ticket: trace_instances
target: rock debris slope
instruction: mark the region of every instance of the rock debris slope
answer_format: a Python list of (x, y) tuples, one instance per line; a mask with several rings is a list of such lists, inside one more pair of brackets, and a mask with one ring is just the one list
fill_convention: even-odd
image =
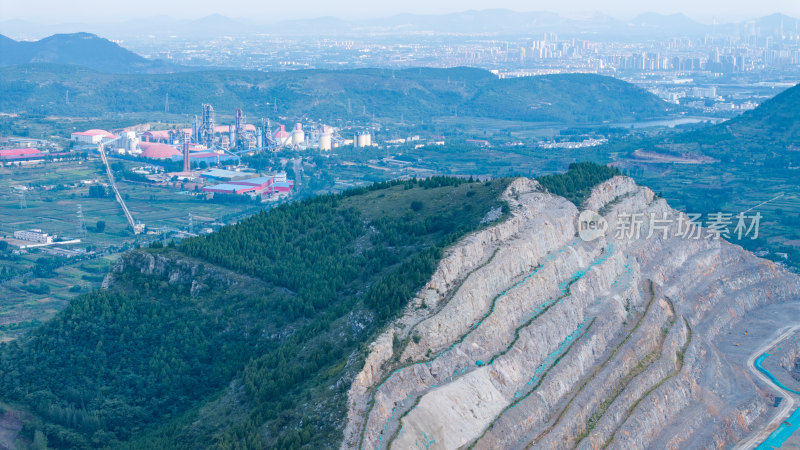
[(366, 363), (350, 388), (348, 419), (342, 448), (581, 448), (670, 448), (726, 446), (742, 439), (772, 418), (771, 404), (744, 368), (746, 348), (727, 344), (731, 330), (753, 312), (771, 308), (776, 328), (793, 316), (800, 320), (800, 278), (723, 240), (680, 238), (673, 219), (665, 237), (660, 229), (651, 236), (645, 219), (639, 237), (618, 236), (618, 222), (635, 213), (675, 219), (682, 215), (629, 178), (618, 176), (595, 187), (584, 207), (601, 213), (608, 223), (604, 236), (585, 242), (576, 234), (579, 209), (563, 198), (546, 193), (535, 180), (515, 179), (503, 196), (513, 209), (510, 219), (465, 238), (450, 250), (425, 288), (411, 302), (403, 317), (371, 344)]

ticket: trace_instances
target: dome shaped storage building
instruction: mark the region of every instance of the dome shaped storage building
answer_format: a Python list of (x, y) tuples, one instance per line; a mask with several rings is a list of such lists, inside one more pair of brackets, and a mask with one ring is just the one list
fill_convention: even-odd
[(182, 154), (179, 150), (171, 145), (159, 143), (151, 143), (143, 142), (139, 144), (143, 151), (141, 156), (154, 159), (168, 159)]

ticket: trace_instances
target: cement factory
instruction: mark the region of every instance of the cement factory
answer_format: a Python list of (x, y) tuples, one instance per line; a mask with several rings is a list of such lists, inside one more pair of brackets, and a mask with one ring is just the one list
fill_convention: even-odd
[(97, 150), (106, 169), (109, 185), (135, 235), (145, 231), (145, 225), (136, 221), (117, 188), (107, 155), (182, 162), (182, 172), (147, 175), (154, 182), (178, 179), (194, 184), (196, 193), (209, 196), (221, 194), (246, 195), (263, 201), (279, 199), (290, 195), (295, 181), (287, 179), (286, 173), (259, 174), (240, 166), (240, 156), (288, 150), (328, 152), (337, 147), (346, 146), (364, 148), (373, 146), (371, 134), (367, 132), (355, 133), (351, 139), (344, 139), (336, 128), (322, 124), (314, 124), (307, 129), (298, 121), (289, 132), (282, 124), (274, 125), (264, 118), (258, 126), (248, 123), (242, 110), (236, 108), (232, 125), (218, 125), (216, 110), (209, 104), (203, 104), (201, 114), (194, 116), (191, 128), (151, 129), (150, 124), (129, 127), (114, 134), (105, 130), (97, 129), (70, 133), (74, 149)]
[(296, 123), (289, 132), (283, 124), (273, 126), (269, 119), (262, 119), (259, 126), (248, 123), (241, 109), (236, 109), (232, 126), (217, 124), (216, 112), (211, 104), (202, 104), (202, 114), (195, 116), (191, 128), (176, 128), (160, 130), (136, 130), (124, 131), (118, 136), (103, 130), (96, 129), (72, 133), (71, 140), (78, 144), (96, 145), (103, 142), (116, 144), (108, 147), (110, 151), (153, 159), (184, 160), (188, 170), (194, 163), (204, 162), (208, 165), (218, 165), (236, 161), (239, 155), (261, 152), (275, 152), (287, 149), (299, 151), (316, 150), (324, 153), (341, 146), (369, 147), (373, 145), (371, 133), (367, 132), (355, 133), (351, 139), (344, 138), (336, 128), (326, 125), (315, 125), (306, 130), (301, 123)]

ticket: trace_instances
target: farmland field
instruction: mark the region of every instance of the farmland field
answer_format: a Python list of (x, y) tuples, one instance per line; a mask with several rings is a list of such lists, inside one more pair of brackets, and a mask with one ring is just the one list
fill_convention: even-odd
[[(63, 246), (70, 249), (86, 249), (87, 253), (72, 259), (45, 254), (45, 250), (33, 249), (18, 255), (9, 250), (0, 253), (0, 342), (12, 339), (63, 309), (72, 297), (98, 287), (108, 268), (123, 250), (160, 237), (151, 235), (134, 236), (116, 200), (110, 195), (100, 198), (89, 197), (89, 186), (108, 183), (100, 160), (90, 159), (86, 161), (54, 162), (26, 167), (0, 167), (0, 236), (11, 236), (17, 230), (38, 229), (64, 239), (80, 239), (80, 243)], [(189, 217), (192, 213), (194, 230), (254, 208), (253, 204), (224, 204), (207, 202), (174, 188), (121, 181), (118, 186), (136, 220), (158, 229), (187, 230)], [(79, 232), (78, 210), (80, 206), (86, 232)], [(106, 224), (101, 233), (96, 230), (99, 220)], [(25, 186), (25, 190), (14, 187)]]

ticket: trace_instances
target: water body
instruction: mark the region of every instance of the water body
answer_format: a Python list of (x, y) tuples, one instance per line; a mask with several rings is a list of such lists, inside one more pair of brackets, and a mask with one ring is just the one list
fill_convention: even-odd
[[(800, 428), (800, 408), (799, 406), (787, 420), (783, 421), (777, 429), (761, 444), (755, 450), (765, 450), (781, 448), (785, 441)], [(785, 386), (772, 375), (767, 369), (762, 366), (763, 361), (769, 356), (769, 353), (764, 353), (755, 360), (754, 364), (756, 368), (770, 378), (772, 382), (785, 390), (798, 394), (800, 394), (800, 392), (789, 388)]]
[(673, 128), (679, 125), (692, 124), (706, 122), (713, 124), (719, 123), (727, 119), (715, 117), (683, 117), (668, 119), (655, 120), (631, 122), (612, 123), (607, 125), (611, 127), (615, 127), (632, 129), (636, 129), (656, 127), (664, 127)]

